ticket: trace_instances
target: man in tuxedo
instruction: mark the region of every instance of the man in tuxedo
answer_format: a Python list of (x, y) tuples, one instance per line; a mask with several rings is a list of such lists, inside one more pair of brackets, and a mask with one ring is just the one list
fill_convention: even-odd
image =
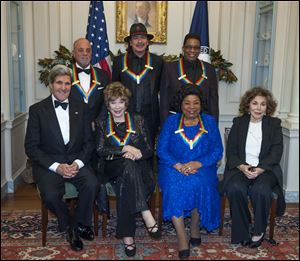
[(178, 61), (166, 63), (163, 70), (161, 79), (160, 96), (160, 111), (161, 123), (162, 125), (170, 113), (178, 112), (178, 108), (173, 107), (175, 104), (181, 89), (185, 87), (186, 84), (194, 84), (202, 93), (203, 100), (201, 103), (202, 107), (202, 111), (214, 116), (217, 121), (219, 120), (219, 106), (218, 83), (216, 72), (214, 67), (210, 64), (199, 60), (198, 57), (200, 53), (200, 37), (196, 34), (190, 33), (185, 36), (182, 49), (182, 53)]
[[(41, 197), (48, 209), (56, 215), (58, 219), (59, 229), (62, 232), (67, 231), (67, 239), (70, 243), (72, 249), (76, 251), (82, 250), (83, 244), (80, 237), (87, 240), (94, 240), (94, 234), (91, 228), (93, 203), (95, 198), (97, 187), (97, 181), (95, 176), (89, 166), (90, 157), (93, 150), (93, 141), (91, 131), (91, 126), (88, 114), (88, 110), (85, 104), (69, 99), (71, 87), (71, 73), (69, 68), (63, 65), (56, 65), (50, 72), (49, 79), (51, 95), (45, 99), (33, 105), (29, 109), (29, 116), (25, 140), (25, 150), (27, 155), (33, 163), (32, 167), (34, 180), (39, 188)], [(74, 217), (70, 218), (67, 204), (62, 200), (64, 193), (64, 181), (72, 183), (77, 189), (79, 193), (79, 199)]]
[(72, 86), (70, 95), (70, 99), (74, 99), (88, 104), (89, 110), (90, 119), (94, 127), (94, 120), (97, 118), (101, 111), (103, 103), (103, 93), (104, 89), (109, 82), (109, 77), (107, 73), (103, 70), (98, 68), (91, 65), (92, 53), (92, 49), (90, 43), (87, 39), (83, 38), (79, 38), (74, 42), (73, 47), (73, 56), (75, 60), (75, 64), (72, 65)]

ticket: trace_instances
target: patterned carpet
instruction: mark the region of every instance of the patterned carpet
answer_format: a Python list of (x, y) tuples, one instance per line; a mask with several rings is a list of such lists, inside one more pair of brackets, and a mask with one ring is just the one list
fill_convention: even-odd
[[(129, 258), (125, 256), (123, 246), (120, 241), (114, 237), (114, 230), (116, 221), (115, 217), (111, 217), (108, 228), (108, 236), (106, 240), (102, 240), (101, 230), (98, 238), (92, 242), (84, 241), (84, 249), (79, 252), (73, 252), (66, 241), (65, 236), (56, 232), (57, 224), (55, 217), (51, 216), (48, 224), (47, 243), (46, 247), (41, 247), (41, 217), (39, 211), (26, 211), (2, 211), (1, 216), (1, 260), (36, 260), (47, 259), (60, 260), (64, 259), (83, 260), (121, 260), (125, 259), (142, 260), (178, 260), (178, 254), (175, 232), (171, 223), (163, 223), (163, 235), (161, 239), (157, 241), (149, 238), (142, 222), (139, 219), (137, 223), (138, 228), (136, 233), (137, 253), (135, 257)], [(191, 253), (190, 260), (198, 260), (202, 259), (211, 260), (239, 260), (243, 259), (260, 260), (299, 260), (299, 208), (288, 208), (286, 214), (280, 218), (276, 218), (275, 236), (274, 237), (278, 244), (277, 246), (273, 246), (265, 240), (259, 249), (252, 249), (230, 244), (230, 221), (228, 213), (226, 213), (225, 219), (223, 236), (219, 237), (217, 231), (207, 234), (206, 231), (201, 231), (202, 243), (200, 247), (192, 248)], [(186, 221), (188, 226), (189, 220)]]

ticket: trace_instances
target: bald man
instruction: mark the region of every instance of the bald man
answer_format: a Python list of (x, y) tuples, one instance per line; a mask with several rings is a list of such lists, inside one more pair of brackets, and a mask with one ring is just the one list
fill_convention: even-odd
[(103, 70), (98, 68), (91, 65), (92, 53), (92, 49), (90, 43), (87, 39), (83, 38), (79, 38), (74, 42), (73, 47), (73, 56), (75, 60), (75, 64), (72, 65), (72, 86), (70, 95), (70, 99), (74, 99), (83, 102), (87, 104), (89, 108), (90, 121), (93, 122), (98, 116), (102, 108), (103, 102), (103, 93), (104, 89), (109, 82), (109, 77), (107, 73)]

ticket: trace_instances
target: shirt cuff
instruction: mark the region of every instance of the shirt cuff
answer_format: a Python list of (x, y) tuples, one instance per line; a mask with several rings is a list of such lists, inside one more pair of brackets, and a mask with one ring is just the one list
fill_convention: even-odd
[(84, 168), (84, 164), (81, 160), (77, 159), (73, 162), (75, 162), (79, 165), (78, 166), (80, 170), (83, 166)]
[(53, 163), (49, 168), (49, 170), (50, 170), (56, 173), (56, 171), (58, 167), (60, 164), (57, 162)]

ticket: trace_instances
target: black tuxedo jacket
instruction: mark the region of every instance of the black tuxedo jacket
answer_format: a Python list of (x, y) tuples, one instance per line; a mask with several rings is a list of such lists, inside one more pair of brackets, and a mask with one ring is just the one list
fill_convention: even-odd
[[(165, 63), (162, 74), (161, 78), (160, 93), (160, 112), (161, 126), (168, 117), (170, 108), (180, 88), (184, 83), (177, 78), (179, 78), (178, 61), (173, 62)], [(203, 61), (206, 71), (207, 78), (200, 87), (201, 92), (202, 91), (204, 102), (207, 103), (203, 107), (203, 112), (213, 115), (218, 123), (219, 113), (219, 105), (218, 86), (218, 82), (216, 74), (215, 69), (212, 65)], [(198, 60), (199, 65), (201, 60)], [(198, 78), (200, 77), (200, 73)], [(202, 71), (199, 72), (202, 73)]]
[(91, 130), (91, 125), (88, 116), (88, 109), (85, 104), (71, 100), (69, 100), (70, 139), (68, 144), (65, 146), (59, 125), (59, 124), (52, 101), (51, 94), (49, 97), (33, 105), (29, 109), (29, 116), (25, 140), (25, 151), (27, 155), (33, 162), (33, 175), (35, 176), (43, 170), (46, 171), (50, 171), (48, 169), (54, 162), (71, 164), (75, 159), (79, 159), (86, 165), (88, 164), (94, 147)]
[[(283, 185), (283, 175), (280, 163), (283, 151), (283, 137), (280, 119), (268, 116), (264, 116), (262, 122), (262, 137), (261, 150), (259, 156), (259, 162), (258, 166), (268, 172), (274, 173), (278, 181), (278, 186), (273, 190), (279, 195), (277, 212), (279, 216), (284, 213), (285, 204), (282, 187)], [(226, 153), (227, 161), (224, 174), (222, 189), (224, 191), (226, 187), (230, 182), (230, 180), (233, 176), (241, 173), (237, 167), (242, 164), (246, 164), (246, 156), (245, 152), (246, 142), (250, 119), (250, 115), (245, 115), (243, 116), (234, 118), (232, 127), (230, 131), (227, 143)]]
[[(98, 83), (96, 84), (95, 89), (90, 96), (88, 100), (88, 106), (90, 110), (89, 115), (90, 113), (90, 120), (93, 121), (97, 118), (101, 111), (102, 107), (104, 103), (104, 97), (103, 92), (105, 88), (109, 83), (109, 78), (107, 73), (103, 70), (96, 67), (92, 67), (94, 68), (96, 73), (96, 77), (91, 74), (90, 73), (91, 79), (90, 86), (93, 86), (93, 80), (98, 79)], [(72, 87), (69, 99), (73, 99), (84, 103), (84, 98), (79, 90), (78, 85), (77, 87), (74, 83), (74, 79), (72, 79)], [(78, 79), (78, 75), (77, 73), (77, 77)], [(80, 85), (80, 81), (78, 84)]]

